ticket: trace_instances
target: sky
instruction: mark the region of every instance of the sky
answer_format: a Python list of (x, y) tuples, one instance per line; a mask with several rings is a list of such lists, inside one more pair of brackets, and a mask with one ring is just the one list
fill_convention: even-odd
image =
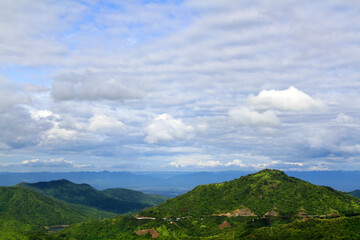
[(22, 172), (51, 171), (194, 171), (253, 170), (267, 168), (304, 171), (319, 170), (360, 170), (360, 1), (354, 0), (289, 0), (210, 0), (132, 0), (127, 1), (103, 0), (0, 0), (0, 171)]

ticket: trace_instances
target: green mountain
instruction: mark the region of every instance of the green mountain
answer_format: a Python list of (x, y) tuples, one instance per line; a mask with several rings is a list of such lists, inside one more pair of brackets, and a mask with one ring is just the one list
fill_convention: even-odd
[(42, 195), (38, 193), (22, 187), (0, 187), (0, 239), (27, 239), (28, 233), (41, 227), (62, 224), (71, 224), (99, 218), (99, 216), (106, 217), (114, 217), (115, 214), (84, 206), (80, 206), (73, 204), (68, 204)]
[(355, 197), (360, 198), (360, 190), (354, 190), (356, 191), (349, 192), (349, 194)]
[(57, 224), (69, 224), (83, 221), (91, 219), (97, 219), (100, 213), (103, 216), (115, 216), (112, 214), (92, 208), (68, 204), (42, 195), (31, 190), (20, 187), (0, 187), (0, 215), (3, 217), (12, 218), (25, 223), (42, 226)]
[(215, 184), (202, 185), (195, 188), (191, 191), (175, 198), (170, 199), (156, 207), (143, 211), (138, 215), (143, 216), (164, 217), (177, 216), (175, 217), (191, 216), (220, 215), (231, 216), (262, 216), (266, 215), (279, 216), (289, 216), (287, 217), (314, 215), (350, 215), (360, 213), (360, 200), (351, 196), (346, 193), (340, 192), (328, 187), (314, 185), (310, 183), (293, 177), (289, 177), (283, 171), (266, 169), (257, 173), (248, 175), (231, 181)]
[(164, 201), (167, 198), (156, 195), (148, 195), (140, 192), (124, 189), (110, 189), (103, 191), (99, 191), (87, 184), (76, 184), (64, 179), (60, 180), (45, 182), (40, 182), (31, 184), (29, 183), (21, 183), (17, 185), (33, 190), (46, 196), (64, 201), (68, 203), (79, 204), (87, 206), (94, 207), (99, 209), (116, 213), (127, 213), (141, 210), (148, 207), (154, 206)]

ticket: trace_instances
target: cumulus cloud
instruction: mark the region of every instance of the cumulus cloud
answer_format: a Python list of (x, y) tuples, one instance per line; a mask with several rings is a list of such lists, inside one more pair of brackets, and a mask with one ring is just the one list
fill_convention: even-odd
[(235, 108), (230, 110), (229, 113), (229, 117), (236, 123), (241, 125), (250, 126), (254, 126), (273, 127), (278, 127), (281, 123), (280, 119), (279, 119), (273, 111), (269, 111), (261, 112), (253, 111), (248, 108), (244, 107), (240, 108)]
[(323, 102), (321, 100), (315, 99), (303, 92), (299, 90), (292, 86), (285, 90), (263, 90), (256, 96), (251, 95), (248, 100), (254, 109), (262, 111), (272, 109), (277, 109), (285, 111), (299, 111), (306, 110), (314, 108), (320, 108), (324, 106)]
[(165, 142), (175, 140), (186, 140), (192, 138), (194, 135), (194, 128), (191, 126), (184, 123), (179, 119), (174, 119), (171, 115), (167, 114), (161, 114), (154, 118), (144, 129), (144, 133), (147, 135), (145, 139), (146, 143), (150, 143)]
[(281, 121), (278, 117), (275, 111), (280, 112), (294, 111), (298, 112), (316, 108), (320, 108), (324, 107), (322, 100), (314, 99), (308, 95), (292, 86), (285, 90), (262, 90), (257, 96), (251, 95), (247, 98), (249, 106), (230, 109), (229, 114), (230, 119), (236, 123), (244, 126), (261, 127), (270, 127), (272, 128), (281, 126)]
[(102, 131), (106, 132), (111, 131), (116, 131), (123, 130), (126, 126), (120, 121), (114, 117), (103, 115), (105, 114), (96, 114), (91, 118), (89, 120), (89, 129), (92, 131)]

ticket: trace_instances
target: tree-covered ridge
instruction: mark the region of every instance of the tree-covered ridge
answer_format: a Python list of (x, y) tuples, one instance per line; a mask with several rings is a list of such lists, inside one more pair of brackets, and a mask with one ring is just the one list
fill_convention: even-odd
[(360, 239), (360, 216), (354, 216), (352, 217), (343, 217), (331, 219), (309, 219), (305, 221), (298, 221), (288, 224), (279, 225), (255, 229), (247, 236), (242, 239), (248, 239), (269, 240), (273, 239), (280, 240), (295, 240), (322, 239)]
[(58, 224), (70, 224), (91, 219), (97, 219), (99, 215), (106, 216), (113, 216), (113, 214), (102, 211), (92, 208), (68, 204), (42, 195), (25, 188), (19, 187), (0, 187), (0, 215), (2, 219), (12, 219), (27, 224), (43, 226)]
[(92, 207), (95, 207), (99, 209), (116, 213), (124, 213), (136, 211), (139, 211), (147, 207), (154, 206), (166, 200), (166, 198), (158, 195), (149, 195), (136, 191), (125, 189), (109, 189), (104, 191), (100, 191), (87, 184), (76, 184), (64, 179), (60, 180), (45, 182), (40, 182), (31, 184), (29, 183), (22, 183), (18, 185), (31, 189), (46, 196), (55, 198), (70, 203), (79, 204)]
[(266, 169), (256, 173), (252, 174), (230, 181), (224, 183), (203, 185), (197, 187), (187, 193), (172, 199), (170, 199), (156, 207), (141, 212), (140, 215), (145, 216), (155, 216), (159, 217), (170, 216), (193, 216), (208, 215), (226, 213), (233, 213), (240, 210), (244, 211), (249, 210), (255, 215), (262, 216), (270, 212), (278, 214), (282, 216), (295, 216), (299, 214), (306, 215), (321, 215), (332, 214), (347, 215), (355, 214), (360, 212), (360, 199), (357, 199), (345, 193), (337, 191), (328, 187), (314, 185), (308, 182), (293, 177), (289, 177), (283, 171)]

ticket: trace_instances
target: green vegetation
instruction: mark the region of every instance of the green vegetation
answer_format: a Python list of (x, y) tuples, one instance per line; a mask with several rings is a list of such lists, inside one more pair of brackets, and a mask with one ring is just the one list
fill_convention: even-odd
[(68, 203), (79, 204), (87, 206), (94, 207), (99, 209), (116, 213), (121, 213), (136, 212), (148, 207), (154, 206), (166, 200), (166, 197), (155, 195), (149, 195), (136, 191), (124, 189), (110, 189), (103, 191), (99, 191), (87, 184), (76, 184), (64, 179), (63, 180), (59, 180), (47, 182), (41, 182), (32, 184), (28, 183), (22, 183), (17, 186), (25, 187), (49, 197), (50, 197), (64, 201)]
[(244, 239), (259, 239), (269, 240), (273, 239), (282, 240), (280, 239), (288, 240), (295, 239), (293, 240), (310, 239), (360, 239), (360, 216), (354, 217), (344, 217), (332, 219), (309, 219), (305, 221), (298, 221), (288, 224), (275, 226), (271, 227), (267, 227), (256, 229), (248, 236)]
[(46, 226), (62, 224), (70, 224), (84, 221), (92, 219), (98, 219), (99, 215), (106, 217), (113, 217), (115, 214), (98, 210), (93, 208), (71, 204), (71, 205), (42, 195), (27, 189), (20, 187), (0, 187), (0, 239), (24, 239), (27, 232)]
[(0, 215), (0, 240), (11, 240), (15, 239), (19, 240), (28, 239), (27, 237), (27, 233), (32, 230), (32, 228), (31, 224), (29, 224), (23, 223), (9, 216)]
[(0, 187), (0, 212), (1, 216), (8, 216), (22, 222), (34, 225), (44, 226), (58, 224), (69, 224), (83, 221), (91, 219), (97, 219), (100, 213), (104, 216), (115, 216), (112, 214), (92, 208), (66, 204), (66, 203), (50, 198), (44, 196), (40, 194), (24, 188), (18, 187)]
[[(193, 218), (182, 219), (172, 222), (163, 219), (153, 220), (139, 220), (129, 216), (123, 216), (113, 219), (107, 219), (100, 221), (92, 221), (74, 225), (54, 234), (48, 239), (57, 240), (69, 239), (80, 240), (86, 240), (97, 239), (101, 240), (114, 239), (150, 239), (151, 235), (147, 234), (140, 237), (135, 234), (140, 230), (154, 228), (159, 234), (158, 239), (241, 239), (294, 239), (298, 240), (305, 239), (360, 239), (360, 217), (343, 217), (331, 219), (309, 219), (305, 221), (297, 220), (291, 223), (286, 223), (280, 218), (225, 217), (215, 216), (210, 216), (202, 218)], [(229, 223), (229, 227), (220, 230), (219, 226), (226, 221)]]
[[(18, 226), (19, 222), (18, 215), (13, 217), (8, 210), (3, 212), (6, 219), (0, 217), (0, 239), (81, 240), (150, 239), (154, 235), (159, 239), (297, 239), (360, 239), (360, 200), (346, 193), (339, 192), (327, 187), (317, 186), (301, 180), (290, 177), (278, 170), (265, 170), (228, 182), (199, 186), (190, 192), (173, 199), (168, 200), (157, 207), (145, 210), (134, 216), (126, 215), (78, 223), (53, 234), (48, 234), (43, 230), (34, 227), (24, 220), (22, 225)], [(135, 192), (112, 189), (103, 192), (109, 197), (120, 200), (128, 201), (133, 197), (139, 198), (139, 194)], [(32, 217), (24, 214), (24, 219), (33, 221)], [(127, 198), (121, 198), (124, 193), (128, 193)], [(22, 188), (31, 194), (38, 194)], [(0, 210), (7, 204), (0, 204)], [(44, 210), (36, 209), (36, 211), (44, 212)]]
[(58, 232), (52, 236), (55, 239), (77, 239), (81, 240), (94, 239), (102, 240), (115, 239), (137, 239), (137, 234), (136, 236), (135, 231), (139, 225), (146, 224), (150, 220), (138, 220), (130, 216), (121, 216), (111, 219), (105, 219), (101, 221), (91, 221), (83, 223), (75, 224), (70, 227)]
[(310, 183), (296, 178), (287, 176), (284, 172), (277, 170), (270, 170), (266, 169), (254, 174), (251, 174), (231, 181), (218, 184), (211, 184), (198, 186), (191, 191), (175, 198), (170, 199), (156, 207), (144, 211), (139, 214), (142, 216), (165, 217), (198, 216), (202, 216), (225, 213), (232, 213), (238, 209), (247, 209), (258, 216), (263, 216), (271, 211), (275, 214), (292, 218), (299, 214), (310, 215), (325, 215), (329, 214), (348, 215), (355, 215), (360, 213), (360, 199), (357, 199), (345, 193), (337, 191), (329, 187), (319, 186)]

